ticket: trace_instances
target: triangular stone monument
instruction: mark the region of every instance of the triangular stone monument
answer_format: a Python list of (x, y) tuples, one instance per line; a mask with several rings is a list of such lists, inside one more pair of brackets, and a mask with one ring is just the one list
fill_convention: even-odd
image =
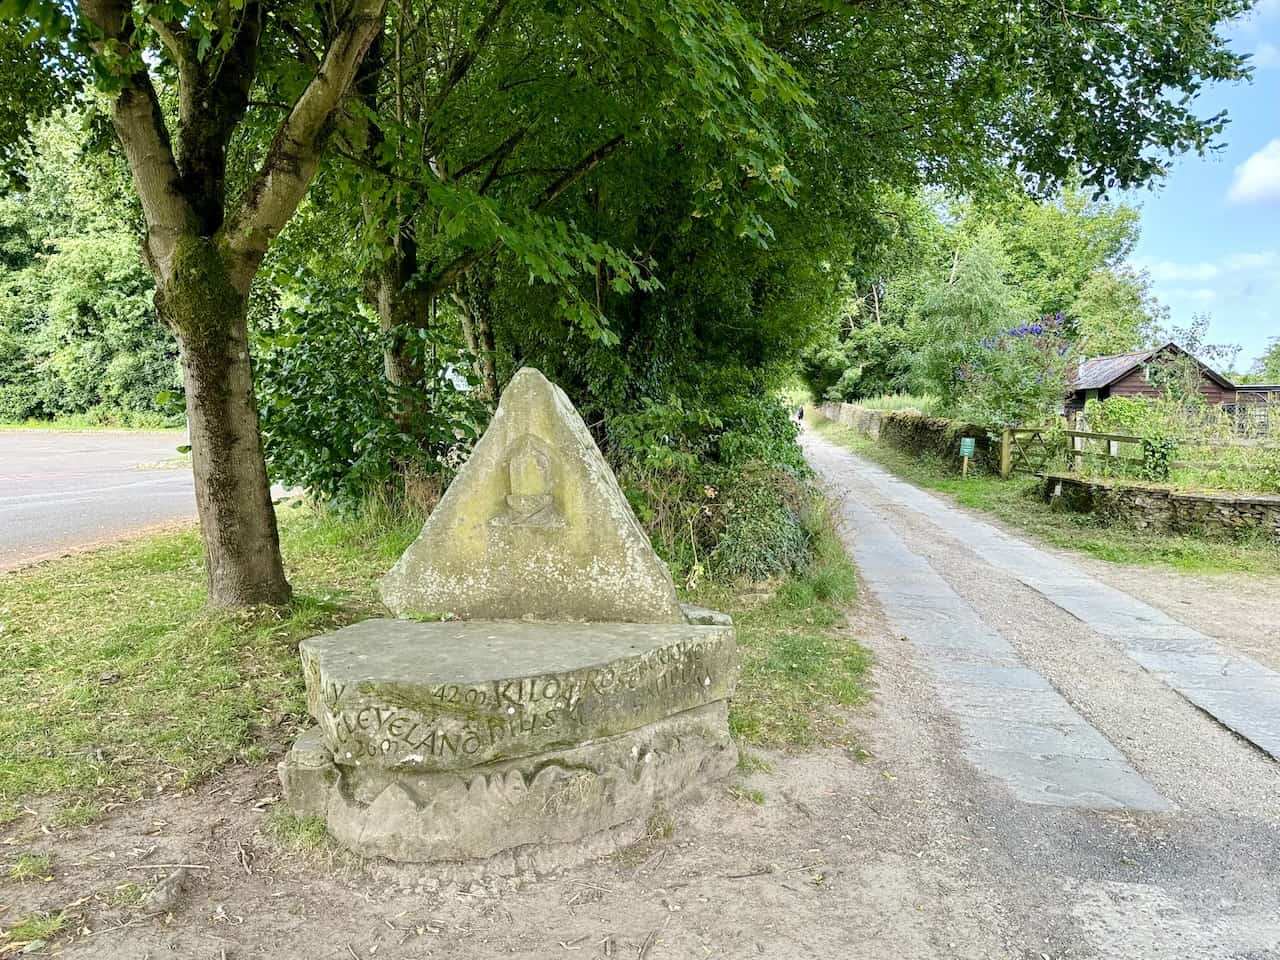
[(379, 584), (384, 604), (398, 615), (466, 619), (676, 623), (684, 620), (668, 570), (652, 548), (586, 426), (566, 395), (536, 370), (526, 367), (517, 372), (504, 392), (491, 423), (424, 526), (420, 536)]
[(563, 393), (535, 370), (523, 369), (513, 378), (488, 429), (413, 544), (381, 583), (384, 600), (403, 619), (372, 619), (303, 641), (300, 651), (312, 728), (300, 736), (279, 769), (286, 800), (296, 814), (323, 818), (332, 837), (355, 853), (404, 861), (486, 861), (501, 855), (517, 866), (551, 867), (637, 839), (651, 814), (734, 769), (737, 754), (728, 729), (727, 706), (738, 676), (739, 660), (732, 623), (720, 613), (680, 605), (665, 566), (653, 551), (581, 419)]

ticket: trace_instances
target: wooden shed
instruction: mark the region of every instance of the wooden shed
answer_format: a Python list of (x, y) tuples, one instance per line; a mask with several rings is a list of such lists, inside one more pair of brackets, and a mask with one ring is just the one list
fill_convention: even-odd
[(1065, 408), (1068, 414), (1083, 410), (1086, 401), (1094, 398), (1102, 400), (1112, 396), (1160, 396), (1160, 389), (1150, 382), (1148, 374), (1151, 365), (1163, 358), (1178, 356), (1190, 357), (1198, 366), (1200, 373), (1200, 392), (1208, 402), (1219, 405), (1235, 404), (1237, 396), (1237, 385), (1171, 342), (1151, 350), (1086, 359), (1079, 364), (1070, 382)]

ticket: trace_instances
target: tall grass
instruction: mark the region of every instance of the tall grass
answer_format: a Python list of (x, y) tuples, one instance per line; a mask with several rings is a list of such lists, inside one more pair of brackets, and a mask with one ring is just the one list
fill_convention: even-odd
[(927, 394), (918, 395), (906, 394), (883, 394), (875, 397), (865, 397), (852, 401), (853, 405), (880, 411), (914, 410), (929, 416), (941, 415), (938, 397)]

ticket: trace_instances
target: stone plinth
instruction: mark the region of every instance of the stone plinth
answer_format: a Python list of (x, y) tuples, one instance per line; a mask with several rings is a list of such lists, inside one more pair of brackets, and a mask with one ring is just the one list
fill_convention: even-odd
[(648, 816), (658, 806), (732, 769), (737, 755), (728, 733), (726, 704), (740, 669), (732, 626), (711, 611), (694, 610), (686, 624), (562, 624), (480, 621), (430, 623), (372, 619), (302, 643), (308, 708), (318, 725), (300, 739), (280, 768), (287, 800), (297, 813), (324, 817), (333, 836), (358, 854), (410, 861), (483, 858), (518, 847), (568, 842)]
[(397, 620), (370, 620), (303, 642), (301, 649), (309, 708), (339, 764), (416, 771), (444, 770), (530, 755), (565, 745), (608, 737), (728, 696), (736, 676), (737, 656), (732, 627), (688, 624), (560, 624), (471, 621), (431, 623)]
[(643, 823), (658, 807), (733, 771), (738, 755), (728, 732), (725, 701), (717, 701), (616, 736), (517, 759), (422, 774), (338, 766), (317, 727), (300, 739), (280, 768), (288, 804), (296, 813), (323, 817), (333, 838), (357, 854), (410, 862), (484, 859), (509, 851), (571, 844), (629, 822)]
[(300, 648), (309, 710), (318, 725), (299, 739), (279, 769), (286, 800), (295, 813), (323, 817), (332, 836), (355, 853), (407, 861), (487, 859), (501, 853), (523, 862), (566, 859), (560, 848), (630, 833), (657, 808), (728, 773), (737, 761), (726, 715), (739, 667), (732, 623), (724, 614), (679, 604), (670, 574), (646, 537), (586, 426), (561, 390), (527, 367), (515, 374), (483, 436), (410, 547), (379, 584), (384, 603), (403, 620), (374, 619), (304, 641)]

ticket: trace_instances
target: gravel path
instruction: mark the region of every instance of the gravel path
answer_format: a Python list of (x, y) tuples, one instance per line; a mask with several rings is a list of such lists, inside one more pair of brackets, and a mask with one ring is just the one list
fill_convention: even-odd
[[(1061, 889), (1060, 911), (1091, 947), (1063, 956), (1280, 958), (1280, 888), (1273, 866), (1280, 851), (1280, 764), (1179, 695), (1161, 674), (1149, 672), (1079, 607), (1071, 614), (1016, 576), (982, 559), (969, 539), (958, 538), (920, 511), (910, 485), (886, 486), (874, 466), (811, 434), (803, 439), (809, 459), (837, 496), (843, 496), (849, 543), (856, 553), (860, 535), (882, 523), (966, 603), (974, 615), (1008, 641), (1021, 664), (1043, 677), (1174, 808), (1166, 813), (1080, 811), (1072, 824), (1045, 807), (1025, 804), (996, 828), (1011, 855), (1002, 884), (1005, 888), (1032, 873), (1035, 886), (1056, 882)], [(1213, 636), (1233, 656), (1260, 646), (1245, 630), (1272, 630), (1280, 615), (1280, 593), (1245, 589), (1257, 620), (1236, 634), (1219, 617)], [(929, 659), (928, 644), (916, 645), (901, 630), (897, 649), (877, 648), (883, 705), (892, 715), (883, 687), (907, 683), (903, 675), (916, 674)], [(949, 705), (953, 692), (915, 683), (914, 708), (936, 703), (945, 716), (928, 718), (958, 730), (960, 753), (972, 753), (972, 738)], [(1178, 594), (1167, 577), (1143, 595), (1156, 604)], [(1133, 868), (1128, 877), (1121, 879), (1098, 868), (1102, 863)], [(1079, 567), (1080, 582), (1099, 576), (1101, 570)], [(1180, 603), (1166, 612), (1181, 617), (1186, 612)], [(903, 580), (915, 580), (913, 568), (903, 567)], [(1117, 578), (1121, 583), (1140, 575), (1126, 571)], [(951, 507), (970, 524), (983, 522)], [(1027, 546), (1026, 560), (1033, 561), (1040, 552)], [(1016, 784), (1000, 783), (1006, 793), (1017, 793)], [(1066, 554), (1054, 554), (1055, 563), (1071, 563)], [(1183, 590), (1194, 590), (1196, 581), (1188, 577)], [(1261, 720), (1275, 722), (1279, 710)]]

